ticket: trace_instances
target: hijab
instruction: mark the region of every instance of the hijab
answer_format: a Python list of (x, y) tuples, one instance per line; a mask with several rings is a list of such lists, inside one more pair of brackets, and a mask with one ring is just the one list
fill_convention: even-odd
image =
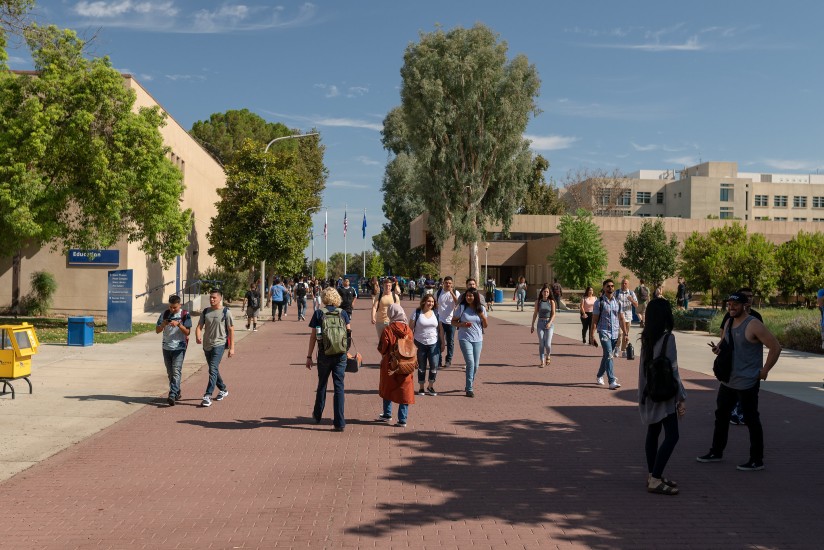
[(400, 304), (394, 303), (388, 307), (387, 314), (390, 322), (399, 322), (408, 323), (407, 317), (403, 309)]

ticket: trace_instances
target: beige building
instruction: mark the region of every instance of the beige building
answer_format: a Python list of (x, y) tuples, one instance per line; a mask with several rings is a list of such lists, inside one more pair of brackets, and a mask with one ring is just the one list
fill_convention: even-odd
[[(216, 214), (217, 189), (225, 186), (225, 175), (222, 167), (169, 115), (164, 127), (160, 129), (165, 144), (171, 149), (170, 158), (182, 172), (185, 189), (181, 205), (182, 209), (191, 208), (194, 214), (194, 223), (185, 255), (180, 256), (178, 264), (164, 270), (158, 263), (150, 261), (138, 247), (138, 243), (119, 242), (112, 250), (118, 250), (120, 262), (116, 265), (98, 266), (89, 265), (81, 266), (70, 265), (67, 256), (60, 251), (52, 251), (48, 246), (38, 249), (33, 247), (24, 250), (21, 266), (20, 295), (24, 296), (30, 292), (29, 283), (31, 274), (36, 271), (48, 271), (55, 276), (58, 286), (54, 301), (54, 311), (60, 313), (105, 316), (107, 307), (108, 270), (133, 269), (132, 312), (136, 316), (163, 303), (169, 294), (182, 287), (198, 273), (214, 265), (214, 259), (207, 254), (209, 246), (206, 235), (211, 218)], [(8, 308), (12, 300), (12, 258), (0, 258), (0, 308)], [(131, 75), (124, 75), (124, 84), (136, 93), (135, 109), (159, 105)]]
[[(824, 176), (738, 173), (736, 163), (708, 162), (683, 170), (677, 180), (673, 171), (639, 171), (620, 182), (622, 189), (617, 194), (617, 204), (603, 205), (602, 214), (593, 218), (601, 230), (608, 253), (607, 271), (630, 275), (628, 270), (620, 265), (619, 258), (627, 233), (639, 230), (645, 217), (662, 217), (667, 234), (674, 233), (681, 243), (694, 232), (705, 233), (712, 229), (733, 223), (733, 217), (746, 223), (749, 231), (764, 234), (767, 239), (777, 244), (791, 240), (800, 230), (809, 231), (824, 230), (824, 196)], [(510, 277), (516, 279), (523, 274), (532, 286), (553, 281), (554, 273), (547, 256), (553, 253), (559, 241), (558, 216), (515, 215), (507, 239), (503, 235), (500, 225), (487, 228), (488, 242), (479, 244), (480, 273), (483, 278), (486, 266), (501, 287)], [(452, 274), (461, 285), (469, 273), (469, 247), (453, 252), (453, 240), (446, 242), (441, 253), (437, 251), (427, 229), (427, 214), (422, 214), (410, 224), (411, 247), (426, 246), (426, 256), (441, 267), (440, 275)], [(665, 282), (668, 288), (675, 288), (673, 280)]]

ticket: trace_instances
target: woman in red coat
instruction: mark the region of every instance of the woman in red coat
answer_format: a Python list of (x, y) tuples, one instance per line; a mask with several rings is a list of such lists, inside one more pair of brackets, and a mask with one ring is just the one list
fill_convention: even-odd
[(408, 405), (415, 403), (415, 397), (413, 371), (407, 375), (391, 374), (390, 355), (398, 338), (408, 337), (415, 338), (408, 324), (407, 317), (400, 304), (395, 303), (389, 306), (387, 313), (390, 322), (383, 331), (379, 340), (378, 350), (381, 354), (379, 395), (383, 398), (383, 413), (376, 419), (381, 422), (389, 422), (392, 418), (392, 403), (398, 403), (398, 420), (395, 427), (405, 428), (407, 424), (408, 410)]

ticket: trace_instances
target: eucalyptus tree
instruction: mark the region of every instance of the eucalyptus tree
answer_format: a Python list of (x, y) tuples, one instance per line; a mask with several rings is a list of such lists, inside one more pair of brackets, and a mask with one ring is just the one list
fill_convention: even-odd
[(541, 83), (535, 68), (523, 54), (507, 60), (508, 46), (488, 27), (478, 24), (471, 28), (456, 28), (447, 32), (440, 29), (430, 33), (421, 33), (419, 41), (407, 47), (401, 72), (401, 112), (406, 130), (406, 146), (414, 161), (419, 192), (429, 216), (429, 229), (439, 247), (452, 235), (456, 249), (468, 245), (470, 249), (470, 273), (477, 279), (479, 275), (478, 244), (488, 224), (500, 223), (507, 233), (514, 214), (522, 202), (531, 171), (531, 155), (528, 141), (523, 136), (529, 117), (538, 113), (535, 101)]

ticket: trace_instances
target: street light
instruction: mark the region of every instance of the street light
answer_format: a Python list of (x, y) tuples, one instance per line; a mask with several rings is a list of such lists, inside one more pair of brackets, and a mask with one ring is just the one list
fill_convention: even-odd
[[(289, 139), (293, 139), (320, 135), (316, 132), (312, 132), (312, 133), (283, 136), (275, 138), (267, 144), (264, 151), (264, 155), (267, 153), (272, 144), (278, 141)], [(267, 289), (265, 287), (267, 283), (265, 273), (265, 265), (266, 261), (262, 259), (260, 268), (261, 276), (261, 287), (260, 295), (262, 300)]]
[[(310, 226), (311, 250), (311, 264), (310, 262), (311, 270), (311, 275), (314, 280), (314, 235), (313, 226)], [(306, 216), (310, 211), (314, 210), (318, 210), (323, 208), (321, 205), (316, 207), (311, 207), (306, 209), (304, 213)]]
[(484, 282), (485, 282), (489, 279), (488, 274), (488, 251), (490, 246), (490, 242), (486, 242), (485, 245), (485, 278)]

